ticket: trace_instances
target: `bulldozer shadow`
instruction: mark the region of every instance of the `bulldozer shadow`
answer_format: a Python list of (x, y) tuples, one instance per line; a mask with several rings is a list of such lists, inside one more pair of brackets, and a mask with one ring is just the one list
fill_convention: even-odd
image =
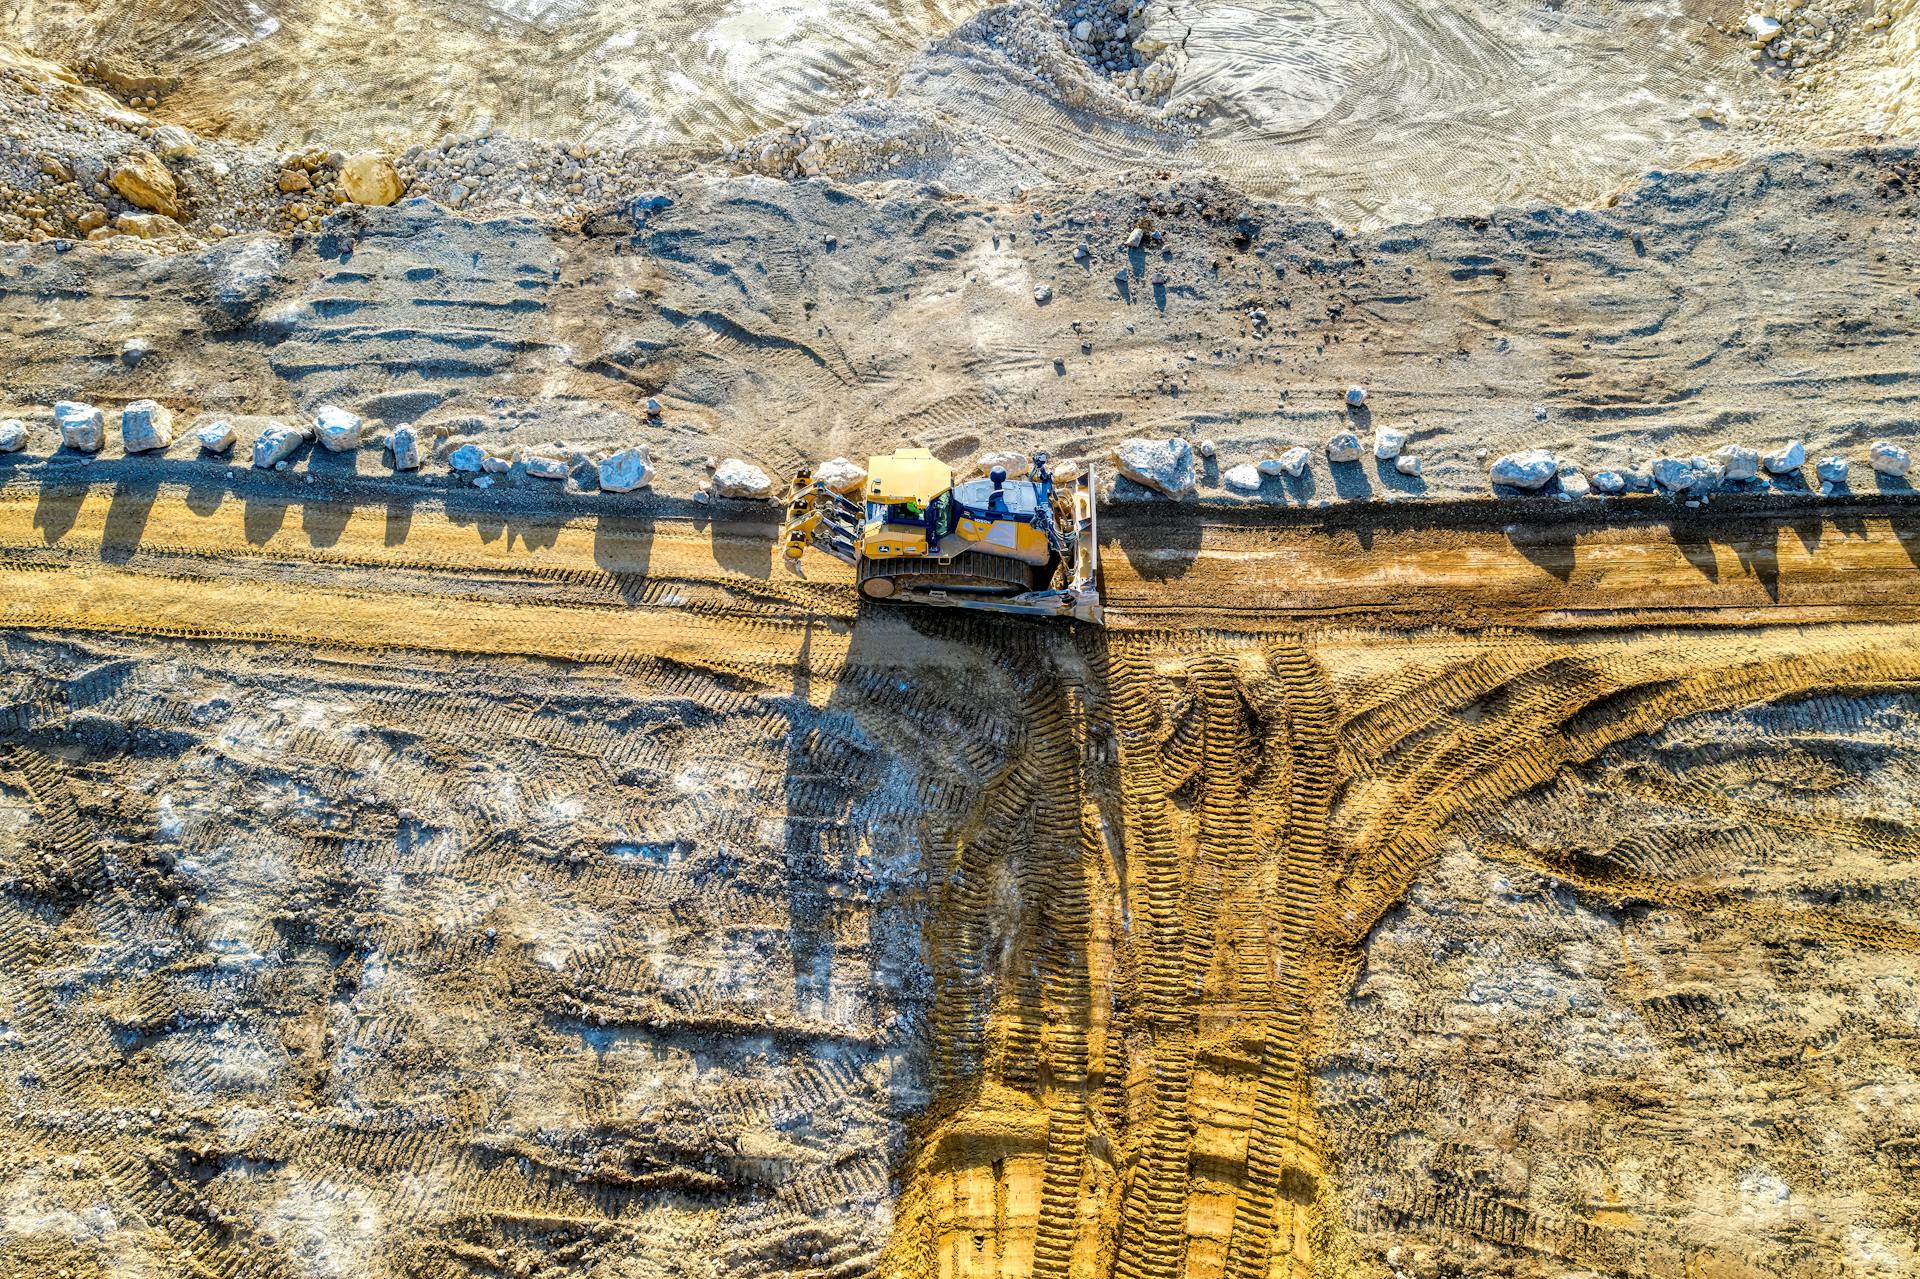
[(1192, 517), (1192, 512), (1170, 507), (1144, 506), (1131, 511), (1102, 515), (1100, 555), (1104, 565), (1116, 553), (1123, 557), (1133, 573), (1146, 582), (1164, 582), (1185, 577), (1198, 558), (1204, 531), (1203, 522)]
[(766, 582), (774, 576), (779, 550), (777, 530), (762, 522), (744, 523), (727, 518), (734, 513), (725, 508), (702, 507), (696, 509), (692, 522), (695, 532), (708, 536), (714, 563), (729, 573)]

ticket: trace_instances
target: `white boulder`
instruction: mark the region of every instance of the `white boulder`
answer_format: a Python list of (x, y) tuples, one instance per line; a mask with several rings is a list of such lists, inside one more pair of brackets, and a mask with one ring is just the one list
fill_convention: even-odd
[(1606, 495), (1618, 495), (1627, 489), (1627, 479), (1617, 471), (1603, 469), (1594, 472), (1589, 478), (1590, 486), (1594, 491)]
[(836, 457), (820, 464), (812, 470), (814, 480), (824, 485), (833, 492), (845, 495), (854, 493), (861, 489), (867, 477), (866, 470), (846, 457)]
[(419, 431), (413, 424), (403, 424), (394, 428), (387, 438), (386, 447), (392, 456), (394, 471), (418, 470), (422, 461)]
[(1570, 474), (1560, 474), (1560, 499), (1570, 501), (1587, 497), (1591, 491), (1590, 482), (1583, 473), (1576, 471)]
[(1376, 432), (1373, 449), (1375, 458), (1379, 460), (1391, 460), (1400, 456), (1408, 441), (1408, 437), (1405, 432), (1389, 427), (1381, 427)]
[(1661, 487), (1674, 492), (1686, 491), (1694, 487), (1699, 478), (1690, 460), (1671, 457), (1658, 457), (1652, 461), (1652, 473), (1654, 481)]
[(1222, 475), (1223, 482), (1229, 488), (1244, 492), (1253, 492), (1259, 489), (1263, 480), (1262, 472), (1254, 465), (1244, 463), (1228, 468)]
[(237, 434), (231, 423), (222, 418), (202, 424), (195, 431), (195, 439), (200, 449), (212, 454), (224, 454), (232, 449), (237, 439)]
[(1310, 451), (1305, 447), (1296, 445), (1284, 450), (1277, 459), (1264, 460), (1257, 465), (1262, 474), (1273, 475), (1282, 475), (1292, 478), (1297, 478), (1304, 474), (1310, 462), (1311, 456)]
[(122, 409), (121, 426), (124, 451), (128, 454), (166, 449), (173, 441), (171, 410), (153, 400), (143, 399), (130, 402)]
[(1195, 446), (1196, 451), (1202, 459), (1213, 459), (1217, 452), (1217, 447), (1214, 441), (1210, 439), (1201, 439)]
[(1411, 477), (1421, 476), (1423, 469), (1421, 461), (1416, 455), (1401, 454), (1394, 459), (1394, 468), (1399, 474)]
[(1761, 43), (1769, 42), (1779, 34), (1782, 28), (1781, 22), (1774, 17), (1762, 14), (1752, 14), (1745, 21), (1746, 29), (1754, 40)]
[(635, 446), (616, 452), (599, 463), (599, 486), (602, 491), (615, 492), (630, 492), (650, 485), (654, 472), (650, 462), (650, 451), (644, 446)]
[(0, 453), (9, 453), (18, 452), (24, 449), (27, 441), (27, 429), (25, 423), (19, 419), (0, 420)]
[(1830, 456), (1820, 460), (1816, 467), (1817, 476), (1822, 481), (1829, 484), (1841, 484), (1847, 481), (1850, 467), (1847, 459), (1837, 456)]
[(1357, 435), (1352, 432), (1343, 431), (1335, 434), (1328, 440), (1325, 450), (1328, 460), (1333, 463), (1349, 463), (1358, 461), (1361, 455), (1361, 444)]
[(359, 416), (335, 406), (322, 405), (317, 412), (314, 425), (319, 441), (328, 450), (334, 452), (350, 451), (357, 448), (361, 442), (363, 422)]
[(721, 497), (750, 499), (764, 499), (771, 494), (773, 486), (770, 477), (761, 469), (737, 458), (729, 458), (720, 462), (713, 473), (712, 480), (715, 492)]
[(59, 401), (53, 407), (53, 416), (60, 433), (62, 446), (82, 453), (96, 453), (104, 446), (104, 418), (102, 412), (95, 406), (81, 402)]
[(482, 470), (490, 474), (504, 474), (510, 472), (514, 464), (514, 456), (497, 454), (489, 452), (482, 461)]
[(1196, 488), (1195, 456), (1191, 445), (1184, 439), (1175, 437), (1159, 440), (1143, 438), (1128, 439), (1112, 452), (1119, 472), (1135, 482), (1176, 499), (1190, 496)]
[(1908, 472), (1910, 465), (1910, 455), (1908, 450), (1894, 444), (1887, 439), (1873, 441), (1868, 452), (1873, 471), (1895, 477), (1902, 477)]
[(530, 454), (523, 458), (524, 468), (527, 475), (544, 480), (563, 481), (568, 478), (570, 471), (568, 464), (564, 459), (538, 454)]
[(1362, 386), (1356, 384), (1348, 387), (1345, 393), (1345, 401), (1347, 405), (1358, 408), (1363, 405), (1367, 399), (1368, 393)]
[(469, 442), (452, 449), (447, 456), (448, 465), (453, 471), (465, 474), (478, 474), (482, 472), (487, 455), (486, 450), (476, 443)]
[(1544, 450), (1535, 449), (1504, 455), (1496, 459), (1490, 466), (1490, 478), (1493, 483), (1530, 491), (1541, 489), (1559, 473), (1558, 464), (1553, 455)]
[(305, 430), (275, 421), (268, 424), (257, 436), (253, 444), (252, 465), (261, 469), (272, 469), (287, 460), (300, 444), (310, 438)]
[(1754, 449), (1731, 443), (1718, 449), (1713, 456), (1724, 471), (1724, 478), (1729, 481), (1746, 481), (1757, 478), (1759, 463), (1759, 453)]
[(1805, 446), (1801, 440), (1796, 439), (1789, 442), (1786, 447), (1777, 452), (1764, 455), (1761, 460), (1763, 466), (1771, 474), (1784, 475), (1797, 473), (1804, 467), (1806, 457)]

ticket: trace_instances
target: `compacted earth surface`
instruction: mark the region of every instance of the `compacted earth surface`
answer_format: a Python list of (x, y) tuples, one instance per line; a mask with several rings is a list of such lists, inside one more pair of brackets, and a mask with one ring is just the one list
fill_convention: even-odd
[[(1432, 1278), (1898, 1276), (1920, 1266), (1920, 513), (1906, 459), (1920, 444), (1920, 14), (1911, 2), (1665, 3), (781, 3), (0, 1), (0, 1276), (40, 1279)], [(837, 563), (778, 564), (780, 504), (796, 468), (911, 445), (969, 472), (1007, 452), (1096, 469), (1106, 626), (867, 605)]]

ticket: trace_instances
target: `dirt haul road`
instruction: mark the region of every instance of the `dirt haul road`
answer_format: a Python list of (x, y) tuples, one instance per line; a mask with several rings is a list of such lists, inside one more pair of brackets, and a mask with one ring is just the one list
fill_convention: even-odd
[[(770, 516), (739, 507), (693, 516), (547, 514), (406, 497), (393, 505), (267, 495), (228, 499), (195, 488), (0, 490), (0, 552), (6, 555), (6, 624), (116, 631), (606, 659), (710, 639), (715, 647), (740, 650), (738, 622), (852, 621), (850, 573), (823, 557), (809, 556), (801, 579), (779, 569)], [(1108, 516), (1104, 567), (1111, 622), (1118, 627), (1323, 625), (1332, 620), (1570, 627), (1665, 621), (1789, 622), (1920, 617), (1920, 518), (1904, 505), (1866, 502), (1827, 511), (1663, 519), (1651, 512), (1587, 521), (1500, 524), (1497, 509), (1366, 517)]]
[(389, 497), (357, 502), (129, 485), (0, 489), (0, 985), (5, 1194), (0, 1273), (937, 1276), (1867, 1273), (1920, 1256), (1920, 1224), (1903, 1189), (1920, 1170), (1920, 881), (1919, 545), (1907, 506), (1861, 504), (1785, 516), (1614, 513), (1606, 526), (1445, 509), (1286, 520), (1132, 515), (1107, 523), (1108, 631), (854, 606), (846, 573), (814, 561), (804, 582), (779, 571), (766, 516), (591, 515)]

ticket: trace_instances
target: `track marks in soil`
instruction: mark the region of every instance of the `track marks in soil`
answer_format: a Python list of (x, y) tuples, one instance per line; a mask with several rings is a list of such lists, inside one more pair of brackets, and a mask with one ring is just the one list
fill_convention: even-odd
[[(1326, 1065), (1342, 1058), (1333, 1032), (1375, 929), (1447, 848), (1467, 840), (1490, 865), (1520, 867), (1591, 900), (1671, 907), (1743, 935), (1908, 954), (1920, 934), (1914, 925), (1703, 882), (1699, 870), (1648, 871), (1616, 856), (1498, 833), (1542, 795), (1634, 797), (1633, 773), (1593, 776), (1592, 762), (1701, 716), (1849, 689), (1901, 690), (1920, 677), (1911, 627), (1859, 625), (1553, 638), (1543, 633), (1277, 634), (1111, 631), (1074, 649), (1050, 644), (1024, 698), (1024, 733), (982, 803), (944, 843), (948, 888), (933, 909), (935, 1051), (946, 1055), (908, 1167), (895, 1234), (882, 1269), (893, 1275), (1303, 1275), (1345, 1272), (1388, 1239), (1467, 1235), (1509, 1256), (1608, 1266), (1634, 1253), (1681, 1256), (1685, 1238), (1658, 1224), (1622, 1229), (1543, 1206), (1536, 1212), (1456, 1182), (1405, 1172), (1379, 1201), (1350, 1199), (1348, 1166), (1369, 1184), (1394, 1158), (1375, 1149)], [(1105, 814), (1103, 839), (1050, 818), (1052, 724), (1072, 723), (1089, 811)], [(1796, 809), (1772, 825), (1802, 841), (1835, 840), (1886, 855), (1904, 844), (1897, 822)], [(1702, 820), (1761, 822), (1774, 810), (1667, 787), (1661, 799), (1708, 809)], [(1764, 838), (1700, 843), (1696, 857), (1748, 869), (1764, 862)], [(1063, 928), (1046, 917), (1056, 898), (1079, 920), (1083, 890), (1091, 929)], [(1071, 1004), (1052, 997), (1047, 975), (1070, 976)]]

